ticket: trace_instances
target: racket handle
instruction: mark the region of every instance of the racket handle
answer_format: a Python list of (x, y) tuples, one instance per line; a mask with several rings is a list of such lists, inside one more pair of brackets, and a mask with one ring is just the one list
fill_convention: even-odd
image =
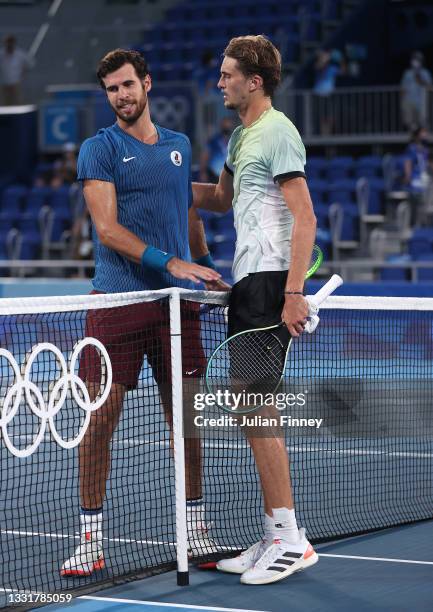
[(310, 301), (314, 303), (316, 306), (320, 306), (326, 299), (328, 297), (341, 285), (343, 284), (343, 280), (338, 274), (334, 274), (330, 279), (317, 293), (312, 296), (309, 296)]

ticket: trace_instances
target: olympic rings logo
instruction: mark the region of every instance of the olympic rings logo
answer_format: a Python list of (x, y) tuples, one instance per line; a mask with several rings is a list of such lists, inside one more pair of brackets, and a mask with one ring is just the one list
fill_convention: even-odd
[[(54, 345), (50, 343), (40, 343), (34, 346), (27, 355), (21, 373), (20, 368), (12, 353), (0, 347), (0, 357), (8, 361), (15, 375), (15, 382), (7, 392), (0, 407), (0, 426), (5, 444), (11, 453), (18, 457), (28, 457), (37, 449), (45, 434), (47, 423), (55, 441), (64, 449), (71, 449), (78, 445), (86, 433), (92, 413), (102, 406), (110, 393), (112, 381), (112, 371), (111, 362), (107, 351), (103, 344), (95, 338), (87, 337), (75, 344), (70, 358), (69, 371), (63, 353)], [(17, 413), (23, 398), (23, 392), (25, 401), (32, 411), (41, 421), (39, 431), (31, 444), (23, 449), (15, 447), (9, 436), (7, 428)], [(93, 345), (99, 352), (101, 361), (101, 380), (98, 394), (95, 399), (91, 402), (89, 392), (83, 380), (75, 374), (75, 367), (79, 354), (85, 346)], [(75, 438), (65, 440), (57, 431), (54, 420), (56, 416), (63, 406), (70, 386), (76, 404), (86, 413), (81, 429)], [(51, 352), (55, 357), (61, 371), (60, 375), (50, 386), (50, 393), (47, 405), (40, 389), (31, 379), (31, 369), (36, 358), (44, 351)]]

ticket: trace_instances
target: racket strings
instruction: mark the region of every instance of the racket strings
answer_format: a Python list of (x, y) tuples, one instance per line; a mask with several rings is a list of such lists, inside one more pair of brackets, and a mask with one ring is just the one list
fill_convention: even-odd
[(309, 268), (306, 274), (307, 279), (313, 275), (318, 269), (321, 265), (323, 261), (323, 253), (319, 246), (315, 244), (313, 248)]
[(273, 392), (279, 383), (284, 369), (286, 351), (277, 337), (270, 332), (262, 330), (244, 333), (230, 339), (212, 358), (208, 372), (207, 378), (212, 387), (220, 389), (223, 387), (232, 392), (238, 392), (242, 390), (260, 392), (264, 394)]

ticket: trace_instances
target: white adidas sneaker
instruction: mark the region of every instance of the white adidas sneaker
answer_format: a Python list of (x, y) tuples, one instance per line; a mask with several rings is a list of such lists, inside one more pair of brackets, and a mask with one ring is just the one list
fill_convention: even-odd
[(95, 571), (102, 570), (105, 566), (102, 544), (102, 537), (98, 537), (90, 532), (82, 533), (80, 544), (76, 549), (74, 555), (65, 561), (60, 571), (61, 576), (89, 576)]
[(263, 539), (253, 545), (236, 557), (232, 558), (223, 559), (217, 562), (216, 568), (221, 571), (231, 573), (242, 574), (247, 570), (253, 567), (257, 560), (260, 558), (267, 548), (265, 539)]
[(240, 581), (244, 584), (260, 585), (267, 584), (279, 581), (287, 577), (296, 572), (316, 564), (319, 558), (311, 545), (306, 538), (304, 529), (299, 529), (299, 542), (295, 544), (289, 544), (282, 540), (277, 539), (267, 548), (259, 559), (255, 562), (254, 566), (246, 570), (242, 575)]

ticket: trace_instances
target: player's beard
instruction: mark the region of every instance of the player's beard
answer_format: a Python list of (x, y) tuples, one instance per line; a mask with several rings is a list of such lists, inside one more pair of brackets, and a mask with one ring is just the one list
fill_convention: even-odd
[(139, 119), (143, 113), (147, 105), (148, 100), (146, 92), (143, 87), (143, 93), (141, 97), (138, 101), (134, 101), (130, 102), (136, 104), (136, 109), (134, 113), (127, 115), (123, 114), (120, 109), (116, 107), (112, 107), (117, 117), (118, 117), (123, 121), (131, 125), (135, 123)]

